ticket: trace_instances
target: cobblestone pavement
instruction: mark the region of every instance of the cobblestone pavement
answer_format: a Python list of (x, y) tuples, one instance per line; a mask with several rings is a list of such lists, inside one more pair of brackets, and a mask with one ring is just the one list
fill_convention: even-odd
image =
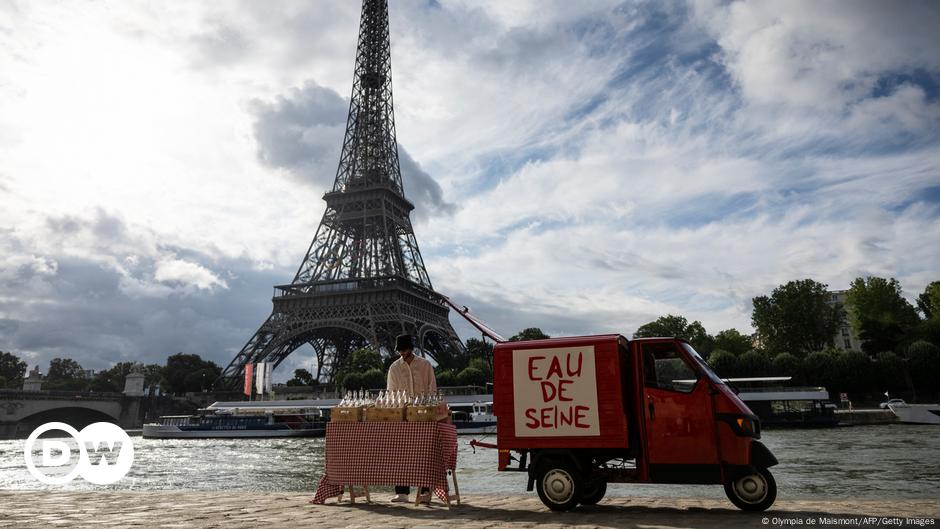
[(268, 527), (286, 528), (319, 527), (361, 528), (372, 527), (530, 528), (550, 529), (562, 527), (715, 528), (807, 526), (812, 518), (816, 527), (853, 525), (863, 527), (891, 526), (892, 520), (877, 520), (886, 517), (900, 517), (901, 527), (923, 526), (904, 518), (940, 517), (940, 500), (779, 500), (771, 511), (763, 513), (746, 513), (736, 510), (729, 502), (712, 499), (633, 498), (622, 497), (606, 498), (597, 506), (579, 508), (569, 513), (554, 513), (545, 508), (534, 495), (475, 495), (463, 497), (462, 505), (449, 508), (436, 502), (430, 506), (388, 503), (388, 494), (374, 494), (372, 504), (337, 504), (331, 499), (324, 505), (309, 505), (310, 493), (239, 493), (168, 491), (126, 492), (105, 491), (55, 492), (0, 490), (0, 527), (93, 527), (97, 528), (124, 527), (209, 528)]

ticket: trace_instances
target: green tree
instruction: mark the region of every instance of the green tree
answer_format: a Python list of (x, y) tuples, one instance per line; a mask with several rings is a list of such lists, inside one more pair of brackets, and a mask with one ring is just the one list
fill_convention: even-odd
[(917, 307), (923, 315), (924, 319), (929, 320), (936, 317), (940, 317), (940, 281), (933, 281), (926, 286), (924, 292), (919, 295), (917, 299)]
[(876, 374), (873, 378), (871, 387), (880, 393), (884, 391), (895, 392), (907, 388), (905, 359), (893, 352), (888, 351), (877, 354), (874, 360), (874, 369)]
[(89, 383), (85, 376), (84, 370), (78, 362), (72, 359), (64, 358), (55, 358), (50, 361), (50, 366), (45, 380), (43, 384), (43, 389), (53, 390), (76, 391), (81, 391), (86, 389)]
[(185, 376), (184, 381), (186, 387), (186, 391), (197, 392), (210, 389), (215, 379), (221, 374), (221, 370), (210, 367), (206, 367), (190, 373)]
[(47, 374), (47, 380), (52, 381), (65, 381), (79, 379), (84, 379), (84, 371), (81, 365), (75, 360), (67, 358), (55, 358), (50, 361), (50, 365)]
[(910, 372), (913, 384), (920, 390), (929, 392), (940, 390), (940, 347), (925, 341), (917, 341), (909, 346), (907, 353)]
[(492, 370), (490, 366), (484, 359), (480, 358), (472, 358), (468, 366), (469, 368), (473, 368), (478, 370), (484, 375), (486, 382), (492, 382), (493, 378), (493, 374)]
[(5, 352), (0, 352), (0, 377), (4, 378), (4, 383), (0, 384), (0, 388), (5, 387), (17, 387), (21, 385), (27, 369), (27, 363), (11, 353)]
[(372, 368), (362, 372), (349, 372), (343, 378), (342, 387), (347, 390), (358, 390), (363, 389), (367, 390), (382, 389), (386, 388), (386, 380), (385, 373), (381, 370), (377, 368)]
[(801, 361), (796, 356), (789, 353), (781, 353), (773, 357), (771, 364), (771, 372), (773, 376), (789, 376), (794, 378), (790, 381), (795, 384), (802, 383)]
[(804, 357), (810, 353), (821, 350), (832, 341), (834, 335), (843, 320), (843, 312), (841, 307), (829, 305), (830, 296), (825, 285), (809, 279), (788, 282), (774, 289), (771, 296), (760, 296), (753, 298), (752, 323), (757, 330), (764, 348), (773, 355), (788, 351), (798, 357)]
[(737, 356), (727, 351), (720, 349), (715, 349), (709, 356), (707, 361), (709, 365), (717, 375), (723, 378), (730, 378), (736, 376), (738, 371), (737, 366)]
[(689, 322), (684, 316), (668, 314), (653, 321), (640, 326), (634, 334), (634, 338), (651, 337), (673, 337), (687, 340), (700, 355), (707, 357), (715, 347), (714, 340), (706, 331), (702, 324), (698, 321)]
[(365, 389), (383, 389), (386, 387), (387, 379), (386, 374), (380, 368), (371, 368), (362, 374), (362, 382)]
[(534, 327), (532, 328), (526, 328), (515, 335), (509, 338), (509, 341), (517, 341), (538, 340), (551, 338), (539, 328)]
[(487, 381), (484, 373), (478, 369), (473, 367), (467, 367), (461, 371), (457, 376), (457, 381), (459, 385), (466, 386), (485, 386)]
[(365, 347), (352, 352), (341, 365), (336, 374), (335, 379), (339, 385), (348, 388), (349, 382), (345, 381), (345, 377), (352, 373), (363, 374), (373, 369), (384, 371), (385, 367), (379, 352), (371, 348)]
[(440, 387), (457, 386), (458, 384), (457, 379), (458, 371), (454, 369), (444, 369), (436, 374), (436, 382), (439, 388)]
[(914, 342), (919, 340), (926, 341), (935, 345), (940, 346), (940, 316), (935, 314), (932, 318), (920, 322), (913, 328), (909, 331), (905, 337), (905, 341)]
[(99, 385), (107, 389), (94, 389), (97, 391), (108, 391), (121, 392), (124, 388), (127, 375), (136, 370), (141, 370), (145, 375), (145, 386), (146, 384), (146, 368), (135, 362), (119, 362), (110, 368), (101, 372), (97, 373), (92, 382), (92, 386)]
[(803, 376), (808, 384), (826, 386), (831, 380), (831, 375), (834, 363), (833, 356), (827, 352), (821, 351), (817, 351), (809, 354), (802, 360), (802, 366)]
[(120, 392), (122, 388), (121, 388), (114, 382), (106, 371), (97, 373), (87, 385), (87, 389), (94, 392)]
[(203, 390), (203, 384), (207, 388), (221, 375), (222, 369), (214, 362), (203, 360), (198, 354), (190, 354), (178, 353), (168, 357), (163, 372), (164, 385), (167, 391), (177, 394), (189, 392), (197, 392)]
[(313, 384), (313, 376), (308, 370), (304, 369), (295, 369), (293, 378), (287, 381), (286, 385), (291, 386), (308, 386)]
[(149, 364), (144, 366), (143, 371), (145, 378), (144, 382), (145, 386), (151, 388), (151, 391), (158, 387), (162, 387), (164, 375), (163, 373), (164, 367), (157, 364)]
[(343, 377), (340, 386), (341, 387), (347, 390), (355, 390), (364, 389), (365, 387), (363, 379), (363, 374), (356, 372), (350, 372)]
[(874, 374), (874, 365), (870, 358), (867, 354), (856, 351), (841, 351), (833, 357), (833, 379), (832, 383), (834, 387), (829, 389), (858, 393), (868, 390), (872, 385)]
[(753, 377), (769, 375), (771, 370), (771, 363), (769, 358), (763, 353), (755, 350), (751, 350), (738, 357), (738, 370), (741, 375), (745, 377)]
[(920, 322), (915, 308), (903, 297), (900, 283), (894, 278), (870, 277), (864, 278), (856, 278), (852, 283), (846, 297), (846, 311), (849, 319), (863, 340), (862, 349), (870, 354), (896, 349), (908, 331)]
[(456, 366), (460, 369), (467, 367), (472, 359), (478, 358), (483, 359), (488, 366), (490, 371), (492, 371), (493, 353), (493, 344), (479, 339), (471, 338), (466, 341), (466, 347), (468, 359), (467, 364), (458, 366)]
[(749, 351), (754, 348), (753, 342), (750, 336), (742, 334), (734, 328), (721, 331), (714, 336), (714, 345), (715, 349), (719, 349), (727, 351), (734, 355), (741, 355)]
[(861, 347), (863, 351), (870, 355), (874, 355), (881, 352), (898, 350), (905, 337), (905, 329), (900, 325), (896, 323), (870, 319), (862, 322), (859, 331), (859, 337), (862, 342)]

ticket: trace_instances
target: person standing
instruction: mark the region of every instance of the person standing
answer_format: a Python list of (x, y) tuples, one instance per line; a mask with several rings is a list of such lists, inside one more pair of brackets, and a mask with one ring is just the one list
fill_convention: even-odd
[[(405, 391), (410, 398), (420, 394), (430, 394), (437, 391), (436, 380), (433, 367), (429, 361), (424, 358), (414, 355), (413, 350), (414, 346), (412, 337), (406, 333), (396, 337), (396, 350), (400, 356), (390, 367), (387, 378), (387, 392)], [(390, 501), (395, 502), (407, 502), (411, 487), (405, 486), (395, 486), (395, 495)], [(420, 501), (429, 501), (430, 493), (428, 489), (423, 488), (419, 491)]]

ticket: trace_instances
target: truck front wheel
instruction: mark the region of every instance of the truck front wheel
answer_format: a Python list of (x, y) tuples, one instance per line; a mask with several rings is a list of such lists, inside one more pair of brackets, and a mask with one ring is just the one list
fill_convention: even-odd
[(740, 509), (747, 511), (764, 511), (774, 503), (777, 491), (775, 480), (768, 469), (763, 468), (756, 473), (740, 477), (724, 484), (726, 494), (731, 502)]
[(551, 459), (540, 464), (538, 470), (535, 481), (536, 489), (541, 501), (552, 510), (561, 511), (567, 511), (573, 508), (578, 504), (582, 497), (584, 485), (582, 477), (573, 463), (566, 459)]

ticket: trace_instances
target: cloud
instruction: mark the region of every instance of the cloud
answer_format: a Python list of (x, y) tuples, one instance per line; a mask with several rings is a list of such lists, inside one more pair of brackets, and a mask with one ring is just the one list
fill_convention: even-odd
[[(225, 259), (220, 262), (186, 248), (148, 247), (147, 241), (155, 236), (145, 228), (124, 223), (100, 210), (91, 218), (52, 218), (31, 238), (8, 232), (0, 233), (0, 248), (31, 248), (33, 254), (0, 254), (0, 350), (14, 351), (45, 370), (50, 358), (66, 356), (74, 358), (87, 368), (102, 369), (120, 361), (163, 362), (166, 356), (180, 351), (194, 352), (225, 366), (271, 311), (268, 300), (271, 286), (287, 277), (289, 270), (256, 271), (251, 260)], [(135, 254), (124, 252), (133, 247)], [(72, 242), (63, 248), (63, 240)], [(223, 270), (224, 280), (216, 270)]]
[(293, 89), (285, 96), (280, 96), (270, 103), (256, 101), (254, 107), (255, 117), (254, 132), (258, 147), (258, 156), (261, 162), (270, 167), (284, 169), (319, 189), (332, 188), (345, 130), (348, 104), (336, 92), (308, 81), (303, 87)]
[(215, 287), (228, 288), (228, 284), (206, 268), (196, 263), (178, 259), (171, 258), (158, 261), (154, 274), (154, 279), (161, 282), (176, 283), (204, 290), (210, 290)]
[(938, 43), (935, 29), (940, 22), (940, 9), (932, 2), (911, 2), (902, 9), (875, 1), (859, 2), (848, 11), (836, 5), (799, 1), (777, 8), (754, 2), (739, 2), (721, 6), (708, 2), (700, 2), (699, 16), (715, 36), (723, 51), (724, 61), (739, 83), (745, 98), (760, 103), (781, 103), (819, 108), (843, 107), (871, 96), (876, 84), (885, 74), (922, 68), (935, 72), (940, 71), (940, 59), (935, 52)]
[[(345, 131), (349, 103), (332, 90), (308, 80), (302, 87), (293, 89), (269, 102), (255, 101), (252, 108), (255, 116), (254, 131), (260, 161), (270, 167), (283, 170), (300, 181), (319, 189), (331, 189), (334, 181)], [(446, 201), (441, 187), (410, 155), (403, 147), (399, 146), (400, 167), (406, 196), (416, 205), (415, 218), (421, 220), (440, 215), (445, 216), (452, 214), (456, 209), (455, 205)]]

